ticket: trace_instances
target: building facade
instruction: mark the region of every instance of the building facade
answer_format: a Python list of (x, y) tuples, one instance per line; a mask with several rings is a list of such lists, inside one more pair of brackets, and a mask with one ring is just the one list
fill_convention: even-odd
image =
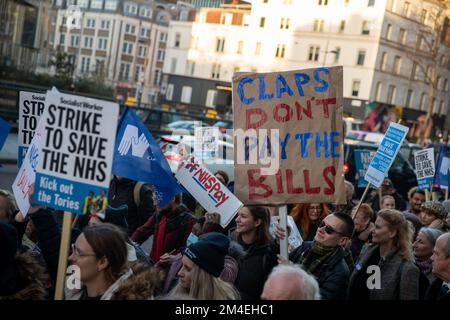
[[(230, 82), (234, 72), (267, 72), (324, 66), (343, 65), (344, 71), (343, 93), (345, 100), (344, 110), (358, 118), (364, 118), (367, 104), (374, 101), (385, 104), (400, 106), (404, 113), (413, 118), (428, 111), (430, 95), (434, 97), (433, 114), (439, 118), (449, 113), (450, 50), (448, 46), (440, 40), (446, 19), (444, 1), (389, 0), (255, 0), (249, 5), (224, 5), (220, 8), (205, 8), (198, 10), (194, 23), (174, 21), (170, 23), (166, 61), (164, 68), (167, 103), (175, 104), (202, 104), (206, 107), (217, 107), (225, 112), (231, 112), (230, 105), (222, 106), (232, 99), (216, 98), (229, 93)], [(427, 48), (427, 42), (433, 49)]]

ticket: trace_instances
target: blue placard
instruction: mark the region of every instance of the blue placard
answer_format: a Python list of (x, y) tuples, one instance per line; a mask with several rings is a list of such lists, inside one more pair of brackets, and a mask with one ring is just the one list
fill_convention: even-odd
[(391, 123), (383, 138), (377, 151), (370, 164), (365, 176), (365, 180), (377, 187), (380, 187), (402, 144), (408, 132), (409, 128), (392, 122)]
[(441, 147), (439, 151), (439, 155), (437, 160), (436, 162), (436, 166), (435, 175), (433, 183), (434, 183), (435, 187), (442, 189), (448, 189), (449, 185), (450, 175), (450, 155), (448, 151), (445, 147)]
[(364, 187), (367, 185), (367, 181), (364, 178), (364, 177), (372, 159), (375, 153), (374, 151), (366, 150), (356, 150), (354, 151), (355, 155), (355, 159), (356, 173), (355, 179), (357, 182), (357, 186), (360, 187)]

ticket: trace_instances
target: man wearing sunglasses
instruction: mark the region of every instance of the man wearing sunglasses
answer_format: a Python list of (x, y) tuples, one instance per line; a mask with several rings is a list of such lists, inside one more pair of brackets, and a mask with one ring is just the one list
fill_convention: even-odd
[[(354, 229), (354, 225), (353, 221), (349, 215), (342, 213), (334, 213), (327, 216), (319, 225), (319, 226), (313, 242), (305, 242), (289, 254), (289, 260), (294, 263), (301, 265), (304, 270), (315, 276), (319, 284), (320, 292), (323, 300), (332, 300), (345, 299), (350, 273), (350, 271), (345, 259), (346, 255), (344, 248), (348, 243)], [(276, 229), (276, 235), (277, 239), (283, 239), (285, 235), (285, 230), (278, 225)], [(284, 263), (288, 262), (279, 255), (279, 263)]]

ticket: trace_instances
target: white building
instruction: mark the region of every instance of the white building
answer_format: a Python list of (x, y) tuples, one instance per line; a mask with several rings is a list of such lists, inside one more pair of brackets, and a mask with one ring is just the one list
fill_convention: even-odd
[[(166, 100), (176, 104), (193, 104), (229, 110), (225, 105), (231, 103), (226, 90), (235, 71), (267, 72), (311, 67), (340, 65), (344, 66), (344, 84), (343, 91), (346, 102), (345, 109), (358, 117), (363, 117), (366, 103), (372, 101), (403, 106), (404, 112), (409, 110), (411, 118), (417, 117), (421, 111), (428, 110), (428, 98), (430, 94), (430, 85), (425, 82), (420, 66), (429, 71), (434, 61), (425, 45), (425, 40), (418, 40), (418, 33), (428, 39), (436, 12), (445, 10), (444, 1), (430, 0), (271, 0), (254, 0), (251, 5), (225, 5), (220, 8), (205, 8), (198, 11), (195, 23), (172, 21), (170, 25), (164, 72), (167, 83)], [(445, 115), (449, 113), (450, 50), (448, 46), (439, 45), (434, 113)], [(420, 57), (419, 66), (413, 64), (412, 57)], [(441, 15), (438, 22), (443, 24), (445, 15)]]

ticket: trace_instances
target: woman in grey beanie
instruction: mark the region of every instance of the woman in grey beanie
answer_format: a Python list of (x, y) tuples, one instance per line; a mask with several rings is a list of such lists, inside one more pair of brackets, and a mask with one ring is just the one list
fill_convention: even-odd
[(413, 251), (415, 259), (416, 264), (419, 268), (427, 277), (431, 284), (436, 278), (432, 273), (432, 262), (431, 257), (433, 253), (433, 249), (436, 241), (439, 236), (443, 234), (443, 232), (437, 229), (425, 227), (420, 229), (420, 230), (413, 244)]

